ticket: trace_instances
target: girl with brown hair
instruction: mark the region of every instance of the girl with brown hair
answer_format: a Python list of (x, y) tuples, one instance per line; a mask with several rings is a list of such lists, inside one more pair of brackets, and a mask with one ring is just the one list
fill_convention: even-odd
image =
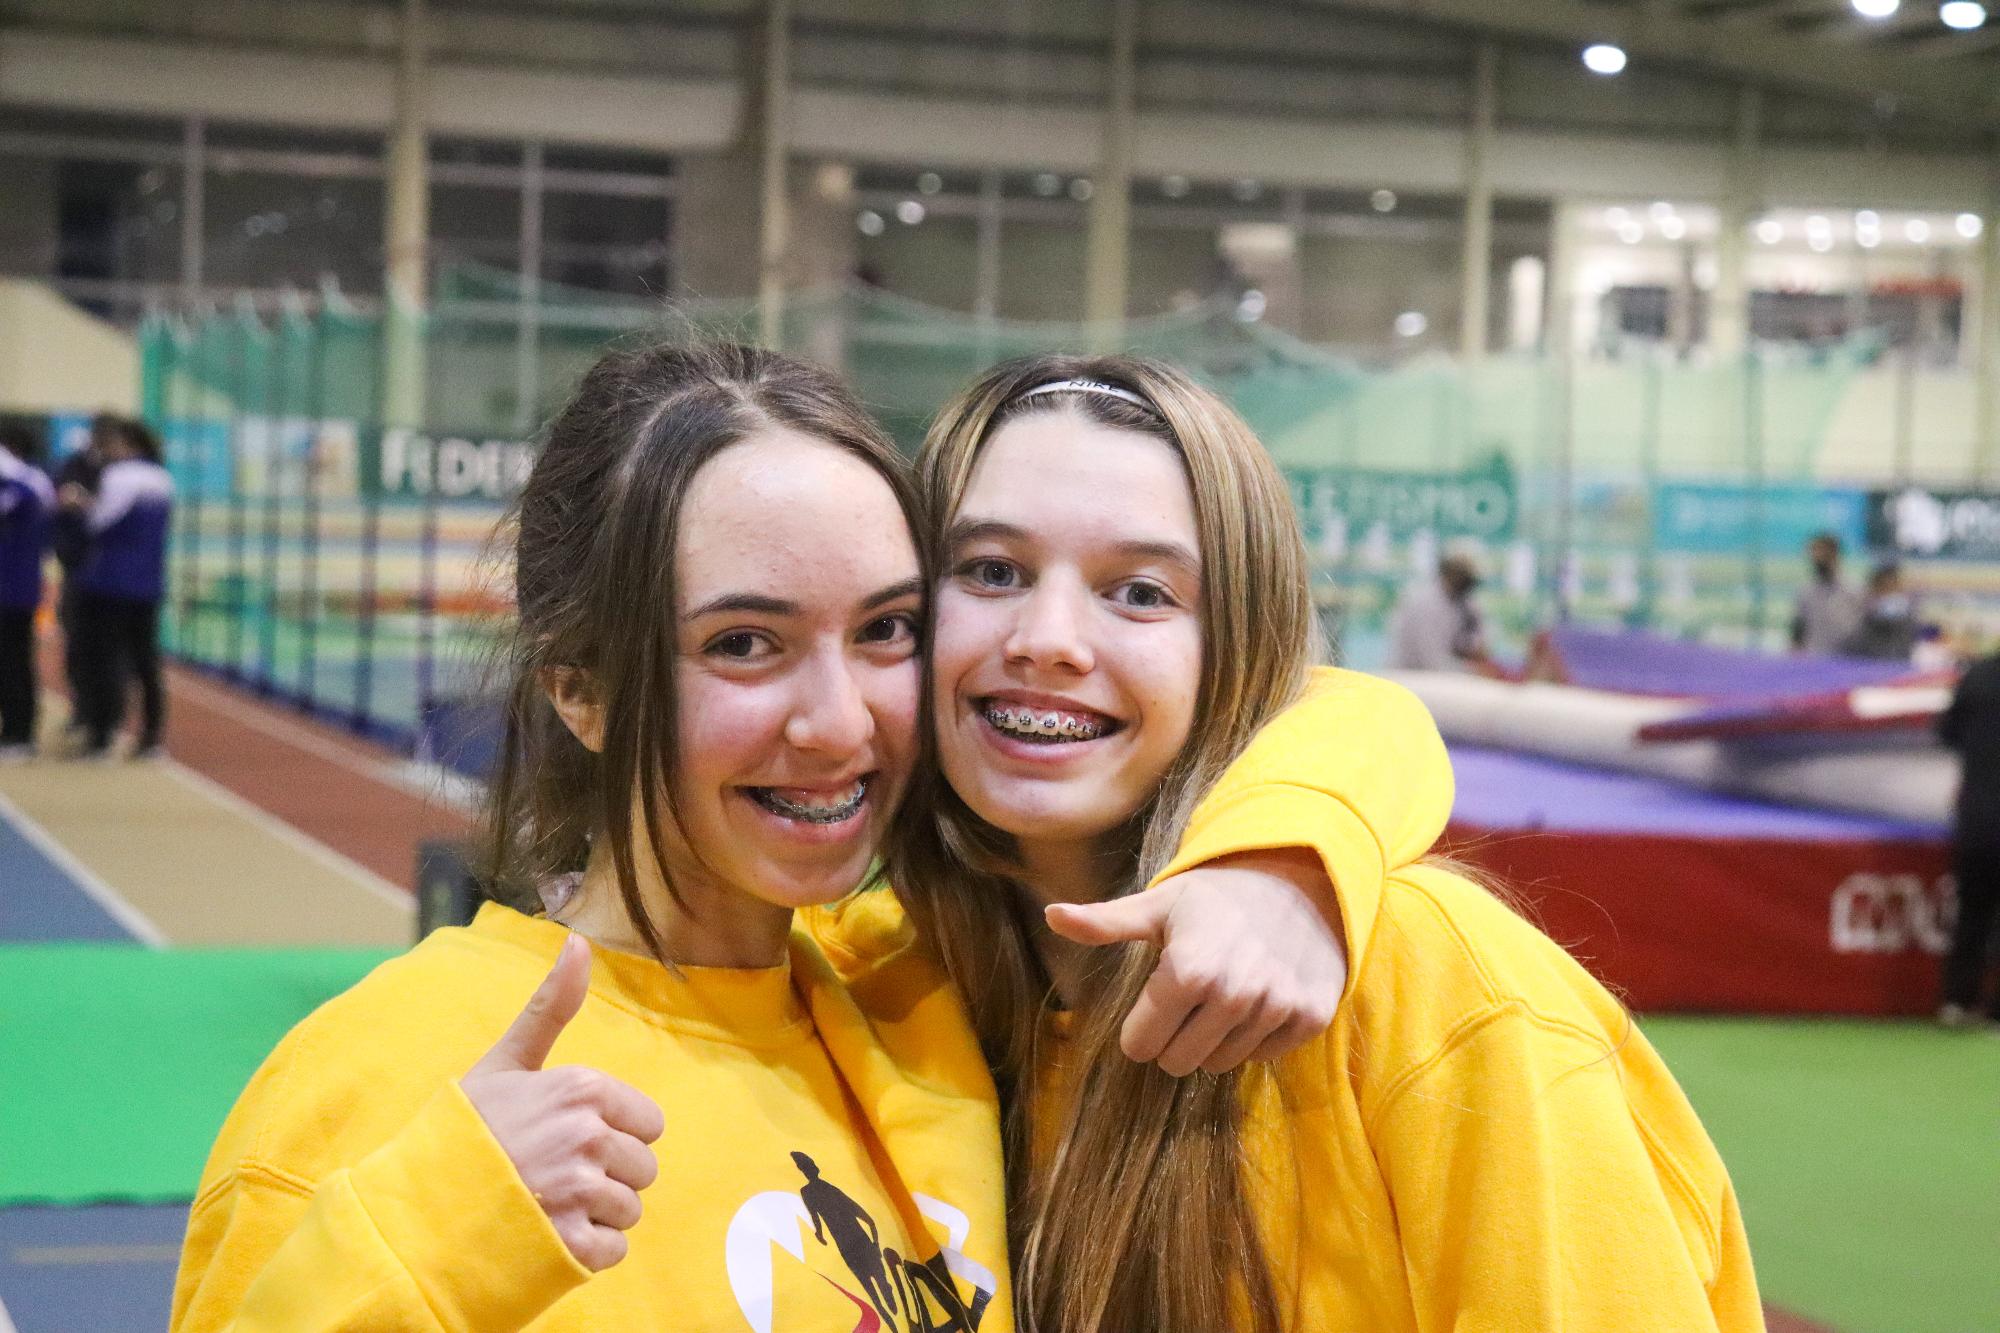
[[(919, 760), (920, 634), (931, 584), (923, 513), (902, 461), (848, 393), (824, 372), (756, 349), (646, 347), (606, 355), (552, 424), (517, 509), (513, 569), (517, 603), (502, 763), (489, 795), (494, 901), (467, 928), (438, 931), (299, 1023), (258, 1071), (221, 1130), (192, 1209), (172, 1311), (175, 1329), (950, 1329), (1011, 1327), (997, 1100), (976, 1039), (941, 973), (919, 956), (846, 987), (793, 915), (863, 883)], [(1165, 983), (1134, 1022), (1174, 1043), (1184, 1018), (1278, 1049), (1329, 1015), (1341, 958), (1311, 905), (1272, 917), (1269, 893), (1297, 895), (1288, 879), (1228, 865), (1183, 877), (1150, 900), (1175, 978), (1227, 978), (1232, 996)], [(1217, 941), (1275, 941), (1271, 954), (1233, 948), (1221, 968), (1186, 956)], [(1240, 848), (1226, 835), (1191, 854), (1190, 866)]]
[[(1216, 776), (1271, 740), (1265, 724), (1298, 699), (1361, 687), (1348, 673), (1313, 674), (1305, 550), (1282, 479), (1240, 418), (1181, 373), (1137, 359), (1040, 357), (1000, 367), (963, 392), (936, 420), (919, 459), (920, 487), (943, 532), (930, 669), (937, 775), (915, 786), (908, 837), (890, 844), (889, 872), (916, 923), (960, 988), (1002, 1093), (1018, 1317), (1034, 1333), (1107, 1331), (1758, 1328), (1762, 1320), (1740, 1218), (1723, 1166), (1677, 1085), (1619, 1005), (1569, 957), (1492, 895), (1442, 864), (1395, 869), (1428, 849), (1437, 792), (1372, 819), (1380, 875), (1334, 875), (1351, 966), (1337, 1022), (1281, 1063), (1177, 1080), (1120, 1056), (1120, 1022), (1145, 989), (1157, 956), (1145, 942), (1100, 952), (1181, 843), (1214, 821)], [(1239, 845), (1318, 848), (1332, 865), (1353, 817), (1303, 790), (1234, 813)], [(1357, 728), (1350, 789), (1401, 781), (1394, 735)], [(1325, 759), (1300, 750), (1296, 734), (1257, 761), (1268, 788)], [(866, 948), (855, 947), (845, 965), (865, 977)], [(1423, 779), (1449, 800), (1448, 773)]]

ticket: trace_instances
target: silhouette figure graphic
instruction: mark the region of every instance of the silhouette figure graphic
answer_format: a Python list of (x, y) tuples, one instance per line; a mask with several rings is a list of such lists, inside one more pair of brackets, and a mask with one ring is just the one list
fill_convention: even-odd
[(886, 1324), (896, 1327), (897, 1299), (885, 1265), (878, 1226), (861, 1206), (836, 1186), (821, 1177), (816, 1162), (806, 1153), (794, 1151), (790, 1155), (807, 1180), (798, 1192), (812, 1222), (816, 1241), (832, 1244)]

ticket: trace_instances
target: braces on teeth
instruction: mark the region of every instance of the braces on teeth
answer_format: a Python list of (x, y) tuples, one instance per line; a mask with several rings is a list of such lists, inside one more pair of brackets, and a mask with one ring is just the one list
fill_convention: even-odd
[(1038, 715), (1029, 709), (989, 708), (986, 713), (988, 720), (1001, 729), (1022, 734), (1079, 739), (1094, 739), (1104, 733), (1101, 726), (1072, 719), (1054, 711)]

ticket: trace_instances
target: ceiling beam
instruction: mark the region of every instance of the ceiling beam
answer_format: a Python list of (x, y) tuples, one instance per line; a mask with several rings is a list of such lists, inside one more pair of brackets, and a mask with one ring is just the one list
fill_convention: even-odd
[(1891, 52), (1818, 41), (1749, 25), (1687, 19), (1653, 4), (1625, 12), (1575, 0), (1319, 0), (1328, 9), (1410, 21), (1442, 23), (1469, 30), (1533, 38), (1580, 46), (1596, 41), (1617, 41), (1635, 60), (1658, 59), (1769, 84), (1866, 101), (1881, 93), (1892, 93), (1903, 106), (1937, 116), (1988, 124), (2000, 123), (2000, 88), (1980, 69), (1913, 60)]

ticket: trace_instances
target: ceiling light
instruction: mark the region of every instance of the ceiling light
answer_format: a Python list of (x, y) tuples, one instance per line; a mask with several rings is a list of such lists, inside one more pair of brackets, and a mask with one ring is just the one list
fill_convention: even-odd
[(896, 206), (897, 219), (907, 225), (916, 225), (922, 222), (926, 215), (926, 209), (922, 203), (914, 199), (905, 199)]
[(1777, 219), (1765, 218), (1758, 222), (1755, 229), (1758, 239), (1768, 245), (1778, 244), (1783, 238), (1783, 226)]
[(1600, 43), (1586, 47), (1582, 53), (1582, 62), (1590, 72), (1602, 76), (1614, 76), (1623, 71), (1627, 63), (1626, 53), (1616, 45)]
[(1904, 231), (1907, 239), (1913, 243), (1921, 244), (1927, 242), (1930, 237), (1930, 225), (1922, 219), (1911, 219), (1905, 225)]
[(1618, 228), (1618, 234), (1621, 240), (1627, 244), (1638, 244), (1644, 237), (1644, 229), (1642, 225), (1633, 221), (1629, 221)]
[(1189, 191), (1190, 185), (1188, 178), (1182, 175), (1169, 175), (1162, 178), (1160, 185), (1161, 193), (1169, 198), (1177, 199), (1186, 196)]
[(1663, 201), (1657, 201), (1649, 206), (1649, 215), (1657, 222), (1663, 222), (1667, 219), (1674, 216), (1674, 209), (1671, 203)]
[(1968, 240), (1976, 239), (1983, 233), (1983, 221), (1977, 213), (1960, 213), (1955, 220), (1955, 226), (1959, 235)]
[(1614, 229), (1623, 229), (1631, 220), (1631, 216), (1628, 210), (1621, 207), (1612, 207), (1605, 210), (1604, 221)]
[(1833, 249), (1833, 240), (1830, 234), (1820, 233), (1813, 233), (1808, 238), (1808, 245), (1814, 252), (1825, 253)]
[(1396, 208), (1398, 201), (1396, 194), (1391, 190), (1385, 188), (1375, 190), (1370, 197), (1370, 204), (1375, 211), (1385, 213), (1392, 211)]
[(1851, 0), (1852, 7), (1857, 14), (1864, 18), (1878, 21), (1893, 16), (1900, 8), (1900, 0)]
[(1256, 180), (1249, 178), (1240, 178), (1231, 185), (1231, 192), (1234, 198), (1241, 202), (1250, 202), (1255, 200), (1261, 192), (1261, 186)]
[(1427, 330), (1428, 324), (1426, 316), (1419, 311), (1405, 311), (1398, 315), (1393, 323), (1395, 331), (1400, 337), (1411, 338), (1420, 336)]
[(1088, 201), (1094, 195), (1094, 184), (1090, 179), (1083, 177), (1077, 177), (1070, 182), (1068, 193), (1073, 200), (1080, 202)]
[(859, 231), (864, 235), (873, 237), (882, 234), (885, 228), (885, 221), (881, 214), (872, 210), (864, 210), (857, 215), (856, 224)]
[(1939, 19), (1948, 27), (1958, 30), (1970, 30), (1980, 28), (1987, 20), (1987, 11), (1984, 5), (1973, 0), (1950, 0), (1939, 7)]
[(1871, 229), (1863, 229), (1856, 232), (1856, 241), (1859, 246), (1865, 249), (1875, 249), (1880, 243), (1881, 235), (1879, 231)]
[(943, 180), (939, 173), (931, 171), (920, 173), (917, 179), (917, 188), (920, 193), (926, 195), (936, 195), (943, 189)]
[(1686, 236), (1688, 229), (1686, 221), (1678, 216), (1670, 215), (1661, 219), (1658, 224), (1662, 237), (1668, 240), (1675, 241), (1681, 240)]
[(1880, 215), (1873, 210), (1864, 209), (1856, 212), (1854, 216), (1854, 225), (1858, 228), (1865, 228), (1870, 229), (1880, 227)]
[(1033, 189), (1036, 194), (1046, 197), (1053, 197), (1062, 191), (1062, 183), (1060, 177), (1050, 171), (1037, 174), (1033, 179)]

